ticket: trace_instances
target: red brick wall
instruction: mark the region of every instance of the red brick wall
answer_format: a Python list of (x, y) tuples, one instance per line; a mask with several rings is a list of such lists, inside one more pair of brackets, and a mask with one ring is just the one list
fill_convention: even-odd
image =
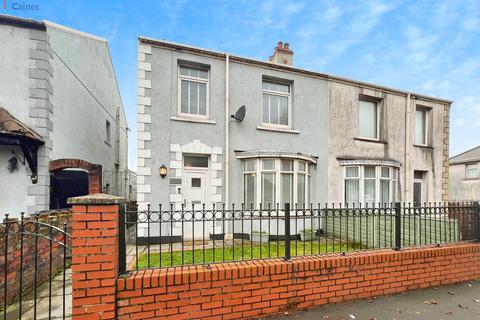
[(206, 267), (191, 267), (150, 270), (137, 272), (126, 278), (117, 279), (118, 319), (232, 319), (253, 318), (263, 315), (269, 315), (289, 310), (306, 308), (320, 305), (393, 293), (407, 290), (440, 285), (480, 278), (480, 244), (461, 244), (456, 246), (412, 249), (399, 252), (390, 250), (352, 254), (345, 256), (315, 257), (295, 259), (290, 262), (275, 260), (223, 264)]
[(98, 319), (115, 319), (115, 307), (116, 279), (118, 275), (118, 241), (119, 205), (98, 205), (94, 206), (80, 205), (73, 205), (72, 210), (72, 312), (72, 319), (76, 320), (85, 319), (91, 320)]

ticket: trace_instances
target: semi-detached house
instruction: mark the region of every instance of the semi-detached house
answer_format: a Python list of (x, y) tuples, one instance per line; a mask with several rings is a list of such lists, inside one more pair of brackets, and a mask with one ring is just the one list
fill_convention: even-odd
[[(323, 202), (362, 205), (374, 203), (444, 201), (448, 198), (449, 112), (451, 101), (398, 90), (293, 67), (293, 53), (288, 44), (279, 42), (268, 62), (169, 42), (140, 37), (138, 47), (138, 201), (141, 208), (169, 204), (175, 207), (205, 204), (208, 208), (214, 204), (268, 206), (290, 202), (300, 205)], [(244, 105), (245, 117), (237, 119), (232, 117)]]

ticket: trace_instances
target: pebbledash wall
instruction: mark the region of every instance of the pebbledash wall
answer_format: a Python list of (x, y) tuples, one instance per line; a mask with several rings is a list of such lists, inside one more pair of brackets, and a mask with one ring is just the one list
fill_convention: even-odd
[(119, 206), (125, 201), (121, 198), (102, 195), (96, 195), (70, 199), (73, 206), (72, 226), (73, 320), (88, 319), (245, 319), (274, 314), (290, 310), (307, 308), (319, 305), (447, 284), (480, 278), (480, 243), (463, 243), (440, 247), (424, 247), (398, 251), (388, 250), (353, 253), (345, 256), (337, 255), (304, 257), (286, 261), (279, 259), (216, 264), (208, 266), (197, 266), (146, 270), (119, 275), (119, 248), (118, 244), (119, 230)]

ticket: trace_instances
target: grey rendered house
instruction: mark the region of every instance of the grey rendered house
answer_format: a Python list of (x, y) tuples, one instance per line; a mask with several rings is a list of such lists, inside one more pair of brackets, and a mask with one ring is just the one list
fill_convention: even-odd
[(67, 196), (104, 191), (114, 193), (125, 183), (120, 179), (127, 170), (127, 124), (107, 43), (104, 39), (46, 21), (39, 21), (4, 15), (0, 15), (0, 70), (0, 212), (16, 216), (22, 212), (33, 213), (51, 208), (64, 207)]
[(449, 176), (449, 191), (450, 199), (454, 201), (480, 201), (480, 146), (466, 151), (451, 158), (450, 157)]
[[(208, 208), (213, 204), (268, 206), (290, 202), (301, 206), (319, 203), (368, 204), (372, 203), (442, 201), (448, 199), (449, 101), (297, 68), (293, 66), (293, 52), (287, 43), (279, 42), (268, 62), (144, 37), (140, 37), (138, 48), (138, 160), (137, 197), (140, 207), (170, 204), (177, 208), (205, 203)], [(244, 119), (231, 118), (243, 105), (246, 111)]]

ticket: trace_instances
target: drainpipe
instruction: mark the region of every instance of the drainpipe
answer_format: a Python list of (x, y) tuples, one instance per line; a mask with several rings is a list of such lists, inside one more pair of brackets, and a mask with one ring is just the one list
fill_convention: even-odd
[[(225, 196), (224, 200), (225, 206), (228, 210), (229, 206), (229, 147), (229, 123), (230, 119), (229, 112), (229, 62), (230, 54), (226, 53), (225, 56), (226, 60), (225, 61), (225, 141), (224, 164), (225, 180), (224, 187)], [(224, 232), (226, 235), (228, 232), (228, 224), (226, 224), (226, 229)]]
[(403, 201), (408, 202), (410, 198), (410, 177), (411, 173), (410, 166), (410, 154), (411, 146), (410, 139), (411, 135), (410, 130), (410, 123), (411, 111), (410, 113), (411, 96), (408, 92), (406, 99), (406, 118), (405, 141), (405, 164), (404, 169), (405, 167), (404, 192), (404, 197)]

